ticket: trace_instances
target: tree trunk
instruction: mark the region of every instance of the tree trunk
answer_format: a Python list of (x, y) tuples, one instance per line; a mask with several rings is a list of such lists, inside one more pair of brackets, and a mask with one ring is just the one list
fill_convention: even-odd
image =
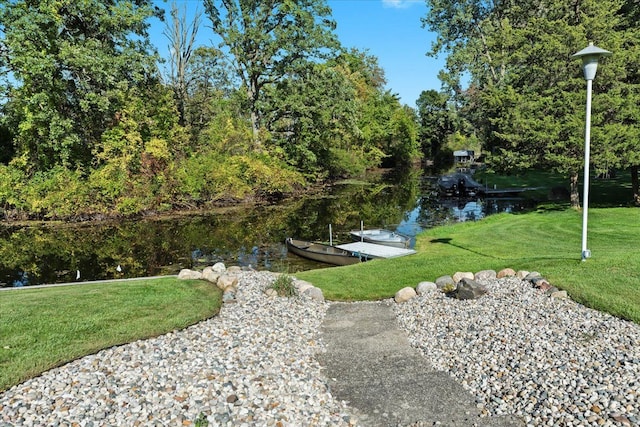
[(631, 179), (633, 195), (633, 202), (635, 206), (640, 206), (640, 194), (639, 190), (638, 169), (639, 169), (638, 165), (637, 165), (630, 167), (631, 175)]
[(578, 209), (580, 208), (580, 199), (578, 185), (578, 173), (572, 173), (570, 177), (570, 199), (571, 207)]

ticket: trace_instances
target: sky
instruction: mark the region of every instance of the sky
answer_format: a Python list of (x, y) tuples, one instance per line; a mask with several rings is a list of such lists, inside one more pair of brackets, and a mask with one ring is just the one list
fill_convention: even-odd
[[(333, 12), (333, 17), (337, 23), (336, 33), (342, 45), (348, 48), (356, 48), (378, 58), (378, 65), (384, 70), (387, 82), (386, 88), (399, 96), (402, 103), (413, 107), (421, 92), (425, 90), (440, 90), (441, 84), (437, 77), (438, 73), (444, 66), (444, 59), (426, 56), (436, 35), (421, 27), (420, 18), (426, 16), (427, 8), (424, 0), (327, 0)], [(161, 56), (166, 57), (168, 40), (162, 34), (164, 24), (154, 19), (150, 33), (154, 44), (159, 50)], [(205, 27), (209, 22), (205, 14), (202, 21), (204, 25), (200, 30), (198, 40), (200, 44), (211, 44), (211, 30)], [(188, 18), (196, 9), (204, 10), (200, 0), (177, 0), (177, 5), (186, 5)], [(156, 0), (156, 4), (166, 10), (170, 9), (171, 1)]]

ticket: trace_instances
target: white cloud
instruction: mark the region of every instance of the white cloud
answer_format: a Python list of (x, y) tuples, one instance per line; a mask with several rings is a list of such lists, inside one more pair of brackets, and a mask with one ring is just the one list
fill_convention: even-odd
[(382, 0), (384, 7), (391, 8), (395, 8), (399, 9), (403, 8), (407, 8), (415, 4), (417, 4), (422, 2), (425, 0)]

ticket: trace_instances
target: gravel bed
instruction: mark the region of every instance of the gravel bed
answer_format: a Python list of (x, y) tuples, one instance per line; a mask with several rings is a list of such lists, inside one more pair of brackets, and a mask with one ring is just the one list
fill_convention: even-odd
[(411, 344), (421, 350), (437, 369), (447, 372), (475, 395), (477, 404), (484, 415), (517, 414), (531, 426), (640, 426), (640, 326), (585, 307), (571, 300), (551, 298), (517, 277), (477, 281), (486, 286), (490, 293), (475, 300), (456, 300), (436, 291), (395, 306), (400, 326), (408, 332)]

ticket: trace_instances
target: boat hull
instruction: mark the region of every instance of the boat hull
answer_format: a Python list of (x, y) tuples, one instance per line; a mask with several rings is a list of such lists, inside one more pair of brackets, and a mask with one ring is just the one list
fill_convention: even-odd
[(353, 241), (364, 241), (364, 242), (377, 244), (401, 248), (408, 248), (410, 245), (410, 238), (392, 231), (383, 229), (367, 229), (365, 230), (351, 230), (350, 235)]
[(354, 252), (323, 244), (298, 240), (289, 237), (285, 241), (288, 251), (302, 257), (316, 261), (334, 265), (347, 265), (356, 264), (361, 262), (361, 258)]

